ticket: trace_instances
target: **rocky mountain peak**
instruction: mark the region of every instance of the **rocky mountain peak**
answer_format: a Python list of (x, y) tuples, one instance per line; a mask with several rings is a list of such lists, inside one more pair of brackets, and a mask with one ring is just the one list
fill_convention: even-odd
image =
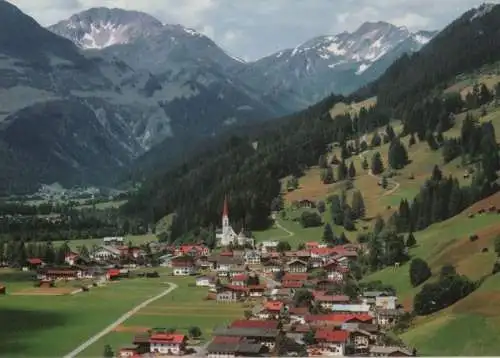
[(74, 15), (69, 18), (49, 27), (49, 30), (59, 35), (67, 38), (83, 49), (100, 49), (119, 44), (126, 44), (138, 38), (152, 35), (160, 32), (163, 28), (163, 24), (157, 19), (152, 16), (142, 12), (125, 10), (116, 8), (95, 7)]

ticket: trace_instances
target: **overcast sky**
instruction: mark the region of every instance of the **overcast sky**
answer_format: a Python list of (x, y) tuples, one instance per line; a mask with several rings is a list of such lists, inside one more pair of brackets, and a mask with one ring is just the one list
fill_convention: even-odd
[[(247, 60), (252, 60), (286, 48), (293, 47), (315, 36), (326, 34), (336, 34), (345, 30), (352, 31), (365, 21), (387, 21), (399, 26), (406, 26), (411, 29), (440, 29), (462, 13), (481, 4), (485, 0), (310, 0), (8, 0), (43, 25), (49, 25), (86, 9), (97, 6), (115, 7), (143, 11), (153, 15), (163, 22), (184, 25), (205, 33), (231, 54)], [(499, 3), (499, 0), (489, 2)]]

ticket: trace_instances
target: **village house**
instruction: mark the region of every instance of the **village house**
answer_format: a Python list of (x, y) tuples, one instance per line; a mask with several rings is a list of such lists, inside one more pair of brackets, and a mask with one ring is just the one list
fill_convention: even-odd
[(175, 256), (186, 256), (188, 255), (193, 257), (198, 258), (202, 256), (208, 256), (210, 251), (209, 248), (204, 245), (190, 245), (184, 244), (186, 245), (180, 245), (179, 247), (175, 248), (174, 253)]
[(266, 320), (270, 319), (274, 320), (278, 320), (280, 316), (280, 313), (284, 310), (284, 306), (283, 302), (279, 301), (268, 301), (263, 304), (262, 308), (258, 314), (256, 315), (259, 319)]
[(27, 261), (28, 268), (31, 270), (36, 270), (39, 268), (44, 266), (44, 262), (39, 258), (28, 258)]
[(284, 252), (285, 259), (288, 261), (295, 259), (298, 259), (303, 261), (307, 263), (311, 257), (310, 251), (306, 250), (300, 250), (296, 251), (288, 251)]
[(269, 260), (262, 263), (262, 271), (265, 273), (275, 273), (281, 271), (281, 265), (279, 261), (275, 260)]
[(291, 323), (305, 324), (305, 317), (310, 314), (309, 309), (308, 307), (288, 307), (287, 310), (290, 320)]
[(286, 288), (273, 288), (266, 292), (265, 295), (269, 300), (278, 300), (283, 301), (292, 299), (293, 295), (294, 295), (295, 291), (294, 289)]
[(188, 257), (184, 256), (186, 257), (181, 257), (173, 259), (171, 263), (173, 270), (173, 275), (176, 276), (183, 276), (192, 275), (196, 273), (196, 268), (192, 258)]
[(283, 289), (284, 288), (292, 288), (297, 289), (303, 287), (308, 278), (308, 274), (306, 273), (288, 273), (283, 276), (281, 280)]
[(219, 303), (233, 303), (239, 301), (248, 296), (248, 288), (243, 286), (224, 285), (217, 290), (216, 297), (216, 301)]
[(248, 296), (251, 297), (262, 297), (264, 294), (266, 289), (266, 285), (264, 284), (257, 284), (255, 285), (249, 285), (247, 286), (248, 290)]
[(395, 310), (397, 307), (397, 302), (398, 298), (393, 295), (389, 295), (383, 294), (376, 297), (375, 298), (375, 307), (378, 308), (388, 310)]
[(202, 255), (203, 256), (199, 256), (196, 261), (196, 265), (202, 269), (207, 270), (205, 269), (209, 269), (212, 267), (212, 263), (208, 261), (208, 256)]
[(354, 352), (354, 354), (367, 354), (369, 351), (369, 347), (376, 341), (377, 337), (376, 335), (366, 331), (358, 329), (353, 329), (355, 330), (350, 330), (351, 341)]
[(211, 287), (209, 288), (215, 287), (216, 279), (214, 276), (210, 276), (204, 275), (205, 276), (200, 276), (196, 278), (196, 286), (201, 287)]
[(345, 356), (346, 350), (346, 346), (349, 342), (350, 334), (349, 332), (341, 330), (319, 329), (315, 333), (315, 339), (318, 348), (319, 348), (323, 351), (327, 351), (327, 355), (340, 356)]
[(160, 256), (158, 259), (161, 267), (171, 267), (171, 260), (175, 257), (171, 254), (167, 254)]
[(361, 301), (365, 304), (367, 304), (375, 308), (377, 304), (377, 297), (388, 297), (384, 298), (378, 300), (380, 308), (396, 308), (397, 304), (397, 297), (388, 292), (384, 291), (365, 291), (361, 297)]
[(349, 314), (331, 313), (329, 314), (310, 315), (305, 317), (306, 324), (307, 322), (314, 326), (335, 326), (340, 327), (346, 323), (373, 323), (373, 317), (369, 314)]
[(72, 265), (76, 264), (76, 261), (79, 256), (77, 253), (73, 252), (70, 252), (66, 254), (64, 259), (65, 263), (66, 263), (71, 266)]
[(207, 358), (223, 358), (246, 357), (257, 357), (264, 353), (264, 346), (259, 343), (252, 343), (241, 337), (215, 337), (207, 347)]
[(324, 243), (312, 242), (306, 242), (305, 245), (306, 250), (310, 250), (318, 248), (326, 248), (327, 246), (328, 245)]
[(121, 256), (121, 251), (117, 248), (113, 246), (100, 246), (96, 251), (91, 254), (91, 258), (97, 261), (102, 262), (119, 259)]
[(347, 296), (343, 295), (328, 295), (324, 292), (319, 292), (315, 291), (314, 293), (313, 291), (313, 302), (320, 307), (325, 310), (332, 310), (334, 305), (337, 304), (341, 303), (345, 304), (349, 302), (350, 300), (351, 299)]
[(249, 276), (245, 274), (237, 274), (230, 279), (231, 285), (238, 286), (247, 286), (247, 282), (249, 278)]
[(159, 333), (155, 333), (150, 336), (149, 340), (150, 348), (150, 353), (154, 353), (174, 355), (181, 355), (185, 352), (187, 337), (182, 334)]
[[(280, 330), (276, 328), (268, 328), (269, 326), (277, 324), (275, 321), (263, 321), (247, 320), (245, 324), (241, 323), (241, 325), (232, 325), (229, 327), (214, 329), (213, 336), (244, 337), (254, 343), (260, 343), (264, 345), (270, 350), (274, 348), (278, 335), (280, 335)], [(256, 326), (257, 323), (260, 326)]]
[(118, 355), (119, 358), (140, 358), (141, 356), (137, 351), (136, 347), (124, 347), (120, 349)]
[(250, 265), (257, 265), (261, 263), (261, 256), (259, 252), (255, 250), (250, 250), (246, 251), (243, 258), (244, 258), (244, 260), (245, 264)]
[(242, 264), (242, 260), (238, 258), (234, 258), (231, 254), (231, 256), (226, 256), (220, 255), (217, 257), (212, 259), (215, 263), (215, 267), (214, 267), (217, 272), (218, 276), (228, 276), (234, 271), (236, 267), (241, 265)]
[(331, 261), (323, 266), (323, 268), (326, 272), (327, 278), (330, 280), (337, 282), (341, 282), (343, 281), (345, 276), (348, 272), (348, 268), (340, 264), (339, 263), (338, 261), (334, 260), (335, 261)]
[(406, 349), (401, 347), (391, 346), (371, 346), (369, 350), (369, 352), (370, 356), (379, 357), (408, 357), (413, 356), (413, 353)]
[(263, 241), (260, 245), (262, 254), (263, 253), (276, 252), (279, 241), (273, 240), (275, 241)]
[(105, 246), (114, 246), (123, 245), (124, 243), (124, 238), (122, 237), (105, 237), (102, 239), (104, 247)]
[(405, 313), (404, 309), (389, 309), (375, 308), (374, 312), (377, 324), (384, 328), (392, 328), (398, 321), (401, 316)]
[(307, 272), (308, 268), (308, 263), (299, 259), (294, 259), (287, 263), (285, 267), (285, 271), (287, 271), (291, 273), (303, 273)]

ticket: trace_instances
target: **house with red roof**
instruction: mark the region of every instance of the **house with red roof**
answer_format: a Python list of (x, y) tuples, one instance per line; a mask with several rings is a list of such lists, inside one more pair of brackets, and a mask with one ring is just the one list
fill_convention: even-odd
[(316, 332), (314, 337), (318, 347), (322, 350), (329, 352), (325, 355), (332, 356), (345, 356), (346, 346), (349, 342), (350, 334), (348, 331), (331, 329), (318, 329)]
[(264, 284), (256, 284), (254, 285), (249, 285), (247, 286), (248, 290), (248, 295), (251, 297), (262, 297), (264, 294), (267, 288), (268, 287)]
[(327, 258), (335, 255), (337, 253), (336, 252), (335, 248), (321, 247), (316, 247), (318, 248), (313, 248), (310, 250), (311, 254), (311, 258)]
[(317, 325), (336, 325), (340, 326), (345, 323), (353, 323), (357, 322), (362, 323), (373, 323), (374, 317), (369, 314), (355, 314), (333, 313), (326, 314), (310, 315), (305, 317), (305, 321)]
[(238, 286), (247, 286), (247, 282), (249, 277), (245, 274), (237, 274), (231, 278), (231, 285)]
[(338, 261), (334, 260), (332, 260), (324, 265), (323, 268), (326, 271), (327, 277), (330, 280), (338, 282), (342, 282), (345, 278), (346, 274), (350, 271), (349, 270), (345, 265), (341, 265)]
[(140, 358), (141, 356), (138, 352), (136, 347), (124, 347), (119, 350), (118, 357), (121, 358)]
[(174, 253), (175, 256), (186, 256), (188, 255), (193, 257), (198, 258), (202, 256), (208, 256), (210, 252), (209, 248), (204, 245), (199, 244), (193, 245), (183, 244), (185, 245), (180, 245), (179, 247), (175, 248)]
[(164, 354), (173, 355), (182, 355), (185, 351), (186, 346), (187, 338), (184, 334), (172, 333), (153, 333), (149, 338), (150, 349), (150, 353)]
[(281, 280), (283, 289), (284, 288), (299, 288), (303, 287), (308, 278), (308, 274), (306, 273), (286, 273)]
[(270, 300), (263, 303), (261, 310), (255, 315), (260, 319), (265, 320), (272, 319), (276, 320), (279, 319), (280, 315), (284, 308), (284, 303), (280, 301), (274, 301)]
[(39, 268), (44, 265), (44, 262), (39, 258), (28, 258), (27, 260), (28, 268), (32, 270), (35, 270)]

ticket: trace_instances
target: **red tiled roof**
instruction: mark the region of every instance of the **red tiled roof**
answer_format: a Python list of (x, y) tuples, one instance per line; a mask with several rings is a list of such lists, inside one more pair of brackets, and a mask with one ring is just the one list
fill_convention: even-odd
[(42, 264), (42, 260), (39, 258), (29, 258), (27, 261), (31, 264), (33, 265)]
[(311, 254), (313, 254), (321, 256), (325, 256), (332, 255), (336, 253), (336, 249), (335, 248), (331, 248), (325, 247), (327, 248), (321, 248), (317, 247), (311, 249)]
[(333, 322), (341, 322), (343, 323), (355, 319), (362, 321), (370, 321), (374, 318), (368, 314), (338, 314), (332, 313), (334, 314), (312, 315), (306, 316), (305, 319), (308, 322), (328, 321)]
[(162, 343), (167, 342), (177, 344), (181, 344), (186, 338), (186, 336), (182, 334), (173, 334), (161, 333), (158, 333), (154, 334), (150, 337), (149, 342), (151, 343), (155, 342), (156, 343)]
[(268, 287), (264, 284), (260, 284), (258, 285), (249, 285), (246, 287), (250, 290), (264, 290)]
[(108, 276), (119, 276), (120, 274), (120, 270), (118, 269), (110, 269), (106, 272), (110, 275)]
[(252, 328), (273, 329), (277, 329), (279, 324), (279, 321), (273, 320), (237, 320), (232, 322), (229, 328)]
[(289, 308), (288, 312), (291, 314), (298, 315), (308, 315), (309, 313), (309, 308), (307, 307), (291, 307), (293, 308)]
[(320, 340), (330, 342), (340, 342), (344, 343), (348, 340), (349, 336), (349, 332), (341, 330), (323, 330), (321, 329), (316, 331), (315, 338), (316, 340)]
[(280, 311), (283, 307), (283, 302), (279, 301), (268, 301), (264, 304), (264, 308), (269, 311)]
[(188, 260), (172, 260), (171, 263), (172, 267), (190, 267), (194, 266), (194, 263), (192, 261)]
[(304, 286), (304, 283), (300, 281), (286, 281), (288, 282), (284, 282), (282, 285), (283, 288), (300, 288)]
[(224, 251), (220, 253), (220, 256), (228, 256), (232, 257), (233, 256), (233, 252), (231, 251)]
[(242, 337), (224, 336), (217, 336), (213, 338), (212, 343), (221, 344), (234, 344), (239, 343), (242, 339)]
[(232, 281), (246, 281), (248, 278), (249, 277), (245, 274), (238, 274), (233, 276)]
[(282, 278), (282, 282), (289, 281), (303, 281), (307, 280), (308, 276), (308, 274), (306, 273), (286, 273)]

